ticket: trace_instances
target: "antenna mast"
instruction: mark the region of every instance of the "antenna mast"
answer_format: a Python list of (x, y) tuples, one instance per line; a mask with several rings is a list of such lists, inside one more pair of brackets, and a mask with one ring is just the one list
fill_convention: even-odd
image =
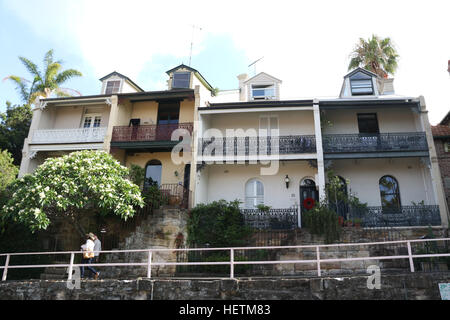
[(194, 34), (195, 28), (199, 28), (197, 29), (202, 30), (202, 28), (195, 25), (192, 25), (192, 34), (190, 46), (189, 64), (188, 66), (190, 67), (191, 66), (191, 62), (192, 52), (193, 44)]
[(265, 57), (262, 57), (260, 58), (249, 65), (248, 67), (252, 67), (250, 66), (254, 65), (254, 75), (256, 75), (256, 63), (264, 58)]

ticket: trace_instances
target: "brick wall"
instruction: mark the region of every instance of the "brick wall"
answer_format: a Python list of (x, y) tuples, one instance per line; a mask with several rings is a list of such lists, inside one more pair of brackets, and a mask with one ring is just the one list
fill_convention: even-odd
[(445, 152), (444, 145), (445, 142), (450, 142), (450, 139), (436, 139), (435, 137), (434, 141), (440, 169), (445, 195), (447, 200), (447, 204), (450, 204), (450, 152)]

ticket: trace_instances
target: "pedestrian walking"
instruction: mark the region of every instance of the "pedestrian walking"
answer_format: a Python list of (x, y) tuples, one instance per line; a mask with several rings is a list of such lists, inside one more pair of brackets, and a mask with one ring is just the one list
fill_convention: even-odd
[[(82, 260), (82, 264), (91, 264), (94, 257), (94, 234), (90, 233), (86, 235), (86, 243), (81, 246), (83, 253)], [(100, 273), (94, 268), (90, 266), (86, 266), (88, 267), (86, 268), (94, 274), (94, 279), (97, 280), (99, 276)], [(84, 278), (85, 268), (86, 267), (82, 266), (80, 268), (80, 274), (81, 278)]]
[(94, 234), (94, 263), (99, 263), (100, 252), (102, 249), (101, 245), (101, 241), (98, 238), (96, 234)]

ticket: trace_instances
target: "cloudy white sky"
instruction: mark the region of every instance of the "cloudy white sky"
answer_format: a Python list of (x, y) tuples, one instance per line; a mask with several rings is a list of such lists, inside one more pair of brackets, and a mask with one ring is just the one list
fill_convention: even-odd
[[(191, 66), (199, 70), (212, 85), (221, 89), (231, 89), (237, 86), (236, 76), (241, 73), (253, 73), (254, 69), (247, 66), (252, 62), (263, 57), (257, 65), (257, 72), (264, 71), (282, 80), (282, 98), (337, 96), (349, 62), (349, 55), (360, 37), (367, 39), (373, 34), (391, 38), (400, 56), (399, 66), (394, 83), (396, 93), (411, 96), (425, 95), (431, 124), (437, 124), (450, 109), (450, 76), (447, 70), (447, 62), (450, 58), (450, 36), (449, 1), (274, 1), (191, 1), (39, 0), (0, 0), (0, 43), (1, 47), (0, 78), (13, 74), (27, 77), (27, 73), (16, 57), (23, 55), (40, 64), (46, 51), (53, 47), (56, 57), (64, 61), (64, 68), (75, 68), (83, 72), (84, 78), (71, 81), (66, 85), (85, 94), (97, 94), (100, 90), (99, 78), (115, 70), (128, 76), (146, 90), (165, 89), (166, 71), (183, 62), (188, 65), (191, 38), (194, 24), (194, 44)], [(13, 85), (4, 80), (0, 85), (0, 110), (4, 110), (5, 101), (20, 102)]]

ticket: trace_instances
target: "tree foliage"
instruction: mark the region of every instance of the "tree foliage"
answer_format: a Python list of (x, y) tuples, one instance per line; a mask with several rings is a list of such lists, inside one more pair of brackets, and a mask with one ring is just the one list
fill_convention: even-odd
[(387, 78), (388, 74), (394, 74), (397, 68), (399, 54), (398, 55), (392, 43), (390, 38), (380, 38), (374, 34), (372, 37), (367, 40), (360, 38), (358, 43), (351, 54), (351, 59), (348, 68), (350, 70), (359, 67), (361, 67), (378, 75), (383, 78)]
[(9, 102), (6, 102), (7, 107), (5, 112), (0, 114), (0, 149), (4, 150), (5, 149), (11, 153), (14, 160), (14, 165), (20, 165), (24, 140), (28, 135), (30, 125), (32, 118), (32, 112), (29, 105), (13, 105)]
[(4, 150), (0, 152), (0, 193), (3, 193), (6, 187), (15, 180), (18, 173), (18, 167), (13, 164), (13, 160), (10, 153), (8, 151)]
[(53, 218), (60, 217), (69, 219), (81, 234), (86, 233), (78, 222), (81, 216), (88, 211), (94, 211), (102, 214), (113, 213), (125, 220), (134, 215), (136, 206), (143, 207), (144, 203), (138, 186), (126, 179), (129, 173), (127, 168), (122, 166), (108, 153), (101, 151), (79, 151), (57, 158), (49, 158), (31, 175), (26, 175), (12, 183), (8, 190), (11, 195), (9, 200), (3, 209), (3, 220), (8, 219), (25, 224), (33, 231), (47, 228)]
[(48, 98), (53, 94), (59, 97), (71, 96), (75, 94), (81, 95), (80, 93), (72, 89), (60, 87), (63, 83), (74, 77), (83, 76), (78, 70), (72, 69), (62, 70), (62, 60), (55, 61), (53, 55), (53, 50), (49, 50), (44, 57), (44, 67), (42, 71), (40, 71), (37, 65), (27, 58), (20, 56), (19, 59), (25, 67), (32, 77), (31, 81), (19, 76), (11, 75), (5, 78), (10, 80), (15, 84), (23, 102), (26, 104), (30, 104), (34, 102), (38, 96), (42, 96)]

